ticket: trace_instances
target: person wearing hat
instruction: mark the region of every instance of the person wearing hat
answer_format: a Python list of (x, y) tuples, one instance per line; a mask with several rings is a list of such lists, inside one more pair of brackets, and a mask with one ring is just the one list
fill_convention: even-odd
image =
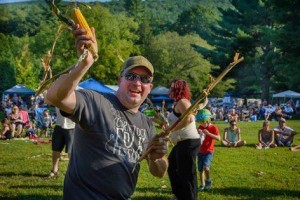
[(223, 146), (230, 147), (240, 147), (245, 145), (246, 143), (246, 141), (244, 139), (242, 142), (241, 138), (240, 129), (241, 128), (237, 127), (237, 122), (234, 120), (229, 121), (230, 127), (225, 128), (224, 131), (223, 135), (223, 139), (221, 143)]
[[(64, 182), (63, 199), (81, 200), (84, 199), (130, 199), (135, 189), (137, 183), (140, 166), (139, 159), (147, 150), (151, 151), (146, 159), (148, 164), (150, 173), (157, 177), (163, 177), (167, 172), (168, 162), (165, 156), (167, 152), (167, 138), (157, 138), (153, 122), (138, 110), (141, 105), (151, 91), (154, 72), (152, 64), (143, 56), (134, 56), (129, 58), (123, 63), (121, 71), (118, 78), (118, 84), (119, 88), (115, 94), (100, 93), (95, 91), (83, 89), (81, 90), (74, 90), (79, 82), (93, 64), (94, 60), (92, 54), (89, 52), (86, 59), (78, 63), (76, 67), (67, 74), (61, 76), (52, 84), (48, 90), (46, 98), (53, 105), (59, 108), (62, 116), (67, 117), (76, 123), (75, 128), (73, 145), (70, 159)], [(85, 30), (76, 25), (73, 30), (76, 42), (76, 49), (81, 55), (85, 47), (91, 44), (96, 44), (95, 37), (91, 37), (87, 35)]]
[(200, 177), (200, 181), (201, 185), (199, 187), (200, 192), (204, 190), (209, 191), (212, 187), (212, 181), (210, 173), (210, 166), (213, 159), (214, 149), (214, 140), (220, 140), (220, 137), (219, 130), (215, 125), (211, 123), (211, 114), (209, 110), (205, 109), (200, 109), (197, 115), (197, 119), (200, 123), (199, 128), (198, 126), (198, 131), (200, 135), (204, 135), (204, 139), (199, 149), (198, 156), (198, 169)]
[(294, 135), (297, 133), (294, 130), (286, 125), (286, 120), (284, 118), (280, 118), (279, 121), (279, 125), (274, 128), (275, 138), (275, 139), (277, 146), (286, 146), (290, 147), (292, 146)]

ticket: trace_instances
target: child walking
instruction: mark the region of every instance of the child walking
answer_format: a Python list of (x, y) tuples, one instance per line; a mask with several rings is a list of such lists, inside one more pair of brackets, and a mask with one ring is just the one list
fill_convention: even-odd
[(47, 137), (48, 137), (49, 128), (52, 126), (52, 120), (49, 110), (44, 110), (43, 115), (43, 126), (42, 128), (44, 132), (46, 138)]
[(199, 120), (200, 124), (198, 128), (199, 134), (204, 136), (204, 139), (200, 147), (200, 149), (198, 155), (198, 169), (200, 176), (200, 182), (201, 184), (199, 188), (200, 191), (206, 190), (207, 191), (211, 189), (212, 185), (212, 181), (210, 175), (210, 166), (213, 159), (214, 147), (214, 140), (219, 140), (220, 142), (220, 137), (219, 130), (215, 125), (211, 124), (211, 115), (210, 111), (206, 109), (203, 109), (198, 112), (197, 119)]

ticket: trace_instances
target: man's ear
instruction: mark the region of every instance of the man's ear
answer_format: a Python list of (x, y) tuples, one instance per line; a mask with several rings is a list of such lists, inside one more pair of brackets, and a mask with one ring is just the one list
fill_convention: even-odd
[(151, 82), (150, 89), (154, 88), (153, 87), (153, 84)]

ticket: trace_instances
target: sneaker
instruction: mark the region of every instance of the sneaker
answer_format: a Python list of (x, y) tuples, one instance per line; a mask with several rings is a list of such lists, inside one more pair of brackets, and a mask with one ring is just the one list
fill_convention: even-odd
[(48, 176), (48, 178), (51, 178), (58, 177), (58, 171), (56, 172), (51, 171)]
[(208, 191), (211, 190), (212, 186), (212, 182), (211, 179), (209, 179), (205, 181), (205, 185), (204, 190)]
[(204, 191), (205, 186), (204, 185), (200, 185), (198, 189), (200, 191)]

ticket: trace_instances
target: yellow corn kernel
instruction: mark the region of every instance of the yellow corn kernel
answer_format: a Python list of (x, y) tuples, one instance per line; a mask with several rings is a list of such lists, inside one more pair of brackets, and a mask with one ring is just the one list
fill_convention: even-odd
[(74, 8), (74, 20), (76, 24), (79, 24), (80, 28), (85, 29), (87, 31), (87, 35), (94, 37), (93, 36), (92, 32), (91, 30), (84, 16), (83, 16), (81, 12), (78, 8)]
[[(93, 37), (94, 37), (92, 32), (85, 18), (82, 14), (80, 10), (78, 9), (80, 8), (74, 8), (74, 17), (73, 17), (76, 24), (79, 24), (80, 28), (85, 29), (87, 31), (87, 35)], [(89, 46), (88, 48), (92, 54), (95, 60), (95, 62), (98, 58), (98, 52), (96, 50), (95, 46), (93, 45)]]

